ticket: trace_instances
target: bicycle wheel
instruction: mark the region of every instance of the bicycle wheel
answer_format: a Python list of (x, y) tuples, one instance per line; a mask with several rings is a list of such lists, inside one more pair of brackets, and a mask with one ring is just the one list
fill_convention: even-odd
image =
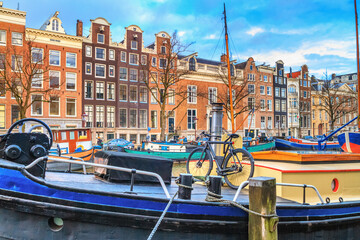
[(227, 169), (226, 175), (224, 175), (225, 182), (226, 182), (228, 186), (234, 189), (237, 189), (241, 183), (247, 180), (253, 176), (254, 170), (254, 160), (251, 154), (247, 151), (239, 148), (240, 149), (235, 149), (232, 154), (228, 154), (228, 155), (225, 160), (224, 164), (226, 171)]
[(187, 160), (186, 165), (187, 173), (192, 174), (194, 178), (195, 177), (205, 177), (209, 175), (213, 167), (213, 160), (209, 150), (200, 147), (193, 150), (190, 154)]

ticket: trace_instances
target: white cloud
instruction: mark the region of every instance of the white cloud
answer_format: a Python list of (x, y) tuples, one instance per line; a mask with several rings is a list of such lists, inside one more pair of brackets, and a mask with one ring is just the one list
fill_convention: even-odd
[(179, 31), (178, 34), (179, 37), (183, 37), (186, 33), (186, 31)]
[(210, 40), (218, 38), (217, 37), (217, 35), (215, 34), (211, 34), (204, 37), (205, 40)]
[(264, 29), (263, 29), (259, 27), (253, 27), (245, 33), (249, 34), (247, 35), (255, 36), (256, 34), (264, 32)]

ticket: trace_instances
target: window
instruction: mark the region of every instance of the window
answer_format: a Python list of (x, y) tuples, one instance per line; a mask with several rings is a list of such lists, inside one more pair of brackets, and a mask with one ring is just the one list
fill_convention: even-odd
[(190, 57), (189, 64), (189, 70), (192, 71), (196, 71), (195, 59), (193, 56), (191, 59)]
[(142, 103), (147, 103), (148, 95), (147, 88), (145, 87), (140, 87), (140, 91), (139, 96), (141, 104)]
[(137, 41), (131, 41), (131, 49), (136, 50), (137, 50), (137, 45), (138, 45)]
[(267, 107), (268, 111), (272, 111), (272, 100), (267, 100)]
[(109, 51), (109, 60), (115, 60), (115, 50), (111, 49)]
[(111, 106), (108, 106), (107, 109), (107, 127), (110, 128), (114, 128), (115, 126), (115, 107)]
[(251, 84), (249, 84), (248, 87), (248, 93), (251, 94), (255, 94), (255, 85)]
[(66, 99), (66, 116), (76, 116), (76, 99)]
[(32, 59), (32, 63), (42, 64), (43, 60), (43, 49), (39, 48), (32, 48), (31, 51)]
[(5, 105), (0, 105), (0, 129), (5, 129)]
[(265, 107), (266, 109), (265, 104), (265, 100), (263, 99), (260, 100), (260, 105), (261, 111), (265, 111), (266, 110)]
[[(11, 105), (11, 123), (13, 123), (19, 120), (20, 120), (20, 107), (17, 105)], [(1, 109), (1, 104), (0, 106), (0, 119), (2, 119), (5, 117), (5, 113), (6, 112), (2, 111), (6, 109)], [(6, 126), (2, 124), (3, 121), (0, 120), (0, 128), (4, 128)]]
[(136, 128), (137, 126), (137, 110), (135, 109), (131, 109), (129, 110), (129, 114), (130, 120), (129, 118), (130, 128)]
[(59, 23), (57, 19), (53, 19), (52, 22), (52, 31), (59, 31)]
[(255, 107), (255, 99), (253, 98), (248, 98), (248, 109), (251, 110), (249, 109), (254, 109)]
[(282, 98), (286, 98), (286, 88), (281, 88), (281, 96)]
[(286, 106), (286, 100), (281, 100), (281, 110), (282, 112), (286, 112), (287, 111)]
[(100, 60), (104, 60), (106, 59), (105, 50), (104, 48), (95, 48), (96, 50), (96, 56), (95, 58)]
[(191, 103), (196, 103), (197, 101), (197, 86), (190, 85), (189, 84), (187, 93), (188, 97), (188, 101), (186, 102)]
[(126, 101), (127, 101), (127, 85), (119, 85), (119, 100), (123, 102)]
[(22, 64), (23, 60), (22, 56), (18, 56), (12, 55), (12, 71), (22, 71), (23, 63)]
[(266, 128), (265, 117), (263, 116), (261, 116), (261, 129), (265, 129)]
[(69, 90), (76, 90), (76, 73), (72, 73), (68, 72), (66, 74), (66, 89)]
[(304, 91), (304, 98), (307, 98), (307, 93), (308, 92)]
[(49, 53), (49, 64), (55, 66), (60, 66), (60, 51), (50, 50)]
[(49, 113), (50, 116), (60, 116), (60, 104), (59, 97), (55, 96), (50, 96), (50, 100), (49, 107), (50, 108)]
[(155, 104), (156, 102), (157, 104), (157, 100), (156, 100), (158, 96), (157, 91), (156, 89), (151, 89), (151, 103)]
[(4, 70), (6, 66), (6, 55), (5, 54), (1, 54), (0, 52), (0, 70)]
[(105, 39), (104, 34), (97, 34), (97, 42), (100, 43), (104, 43), (104, 37)]
[(156, 83), (158, 80), (158, 76), (157, 72), (151, 72), (151, 76), (150, 74), (151, 79), (151, 83)]
[(40, 70), (36, 70), (36, 73), (34, 72), (35, 73), (32, 78), (32, 82), (31, 86), (34, 88), (42, 88), (43, 86), (43, 74), (42, 70), (38, 69)]
[(130, 89), (129, 98), (130, 102), (137, 102), (137, 86), (130, 86), (129, 91)]
[(123, 68), (121, 67), (119, 71), (119, 76), (120, 74), (119, 79), (122, 80), (126, 81), (127, 79), (127, 68)]
[(85, 53), (86, 57), (91, 57), (92, 55), (92, 47), (90, 46), (85, 46)]
[(85, 71), (86, 75), (91, 75), (92, 73), (92, 63), (87, 62), (85, 65)]
[(303, 85), (305, 87), (307, 87), (307, 82), (308, 81), (304, 80)]
[(167, 63), (167, 59), (161, 58), (159, 64), (159, 68), (163, 68), (162, 69), (166, 68)]
[(136, 69), (130, 69), (130, 73), (129, 80), (132, 81), (137, 82), (138, 80), (138, 70)]
[(232, 63), (230, 66), (230, 75), (233, 76), (234, 76), (234, 66)]
[(109, 65), (109, 77), (115, 77), (115, 67), (111, 65), (110, 67)]
[(78, 54), (74, 53), (66, 53), (66, 67), (69, 67), (76, 68), (76, 55)]
[(322, 120), (322, 112), (323, 111), (319, 110), (319, 119)]
[(279, 72), (279, 76), (282, 76), (283, 71), (280, 69)]
[(42, 116), (43, 113), (42, 112), (43, 107), (42, 106), (42, 95), (32, 95), (31, 99), (32, 99), (31, 111), (31, 115), (36, 116)]
[(145, 70), (140, 70), (139, 81), (145, 83), (149, 82), (148, 81), (148, 72)]
[(6, 31), (2, 30), (0, 30), (0, 45), (6, 45)]
[(168, 94), (168, 104), (170, 105), (174, 105), (175, 103), (175, 91), (176, 90), (172, 89), (167, 90), (169, 91)]
[(157, 128), (157, 112), (156, 110), (152, 110), (151, 113), (151, 128)]
[(143, 109), (139, 110), (139, 128), (147, 128), (147, 111), (145, 110), (141, 110)]
[(250, 66), (250, 70), (253, 70), (253, 66), (251, 64)]
[(272, 117), (268, 117), (268, 124), (267, 128), (270, 129), (272, 129)]
[(188, 129), (191, 130), (196, 128), (196, 110), (189, 110), (191, 109), (187, 110), (187, 115)]
[(21, 33), (16, 32), (12, 32), (12, 45), (17, 45), (22, 46), (23, 44), (23, 34)]
[(157, 66), (157, 58), (156, 57), (152, 57), (152, 66), (155, 67)]
[(253, 74), (248, 74), (248, 81), (255, 81), (255, 75)]
[(280, 112), (280, 101), (281, 100), (277, 99), (275, 101), (275, 111)]
[(267, 86), (267, 95), (270, 96), (272, 95), (272, 88), (269, 86)]
[(120, 127), (125, 128), (127, 127), (127, 109), (119, 109), (119, 121)]
[(161, 46), (161, 52), (162, 54), (166, 54), (166, 47), (165, 46)]
[(208, 90), (208, 100), (209, 100), (208, 102), (209, 104), (214, 103), (218, 102), (217, 101), (217, 88), (211, 87), (209, 87)]
[(105, 78), (105, 65), (99, 64), (95, 64), (95, 77), (98, 77)]
[(260, 86), (260, 93), (261, 95), (265, 95), (265, 86)]
[(129, 60), (130, 58), (129, 63), (129, 64), (134, 65), (138, 65), (138, 56), (139, 55), (135, 54), (130, 53), (129, 56)]
[(264, 82), (268, 82), (268, 76), (265, 75), (263, 76)]
[(96, 106), (96, 126), (94, 127), (98, 127), (102, 128), (104, 125), (104, 106)]
[(121, 56), (120, 59), (121, 57), (121, 62), (126, 62), (126, 52), (121, 51)]
[(115, 83), (108, 83), (107, 86), (107, 99), (110, 100), (115, 100)]
[(49, 78), (50, 88), (59, 89), (60, 87), (60, 72), (58, 71), (49, 71)]
[(6, 85), (4, 80), (0, 80), (0, 97), (5, 97), (6, 91)]
[(96, 99), (98, 99), (103, 100), (104, 98), (104, 82), (96, 82)]
[(143, 65), (147, 65), (147, 56), (145, 55), (141, 55), (141, 64)]
[(86, 80), (85, 83), (85, 87), (84, 85), (85, 91), (84, 95), (85, 99), (93, 99), (93, 81), (90, 81)]
[(280, 88), (276, 87), (275, 90), (275, 97), (280, 97)]

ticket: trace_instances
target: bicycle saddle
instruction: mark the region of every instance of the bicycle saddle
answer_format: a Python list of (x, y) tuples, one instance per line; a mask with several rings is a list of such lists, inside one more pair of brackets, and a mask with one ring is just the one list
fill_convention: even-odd
[(232, 133), (234, 134), (228, 134), (229, 137), (234, 138), (239, 138), (239, 136), (240, 135), (236, 134)]

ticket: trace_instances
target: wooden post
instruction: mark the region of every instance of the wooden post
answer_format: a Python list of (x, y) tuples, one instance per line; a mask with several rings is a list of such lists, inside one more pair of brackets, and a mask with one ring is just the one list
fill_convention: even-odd
[[(256, 177), (249, 180), (249, 209), (255, 212), (260, 213), (263, 215), (267, 215), (276, 214), (276, 179), (268, 177)], [(278, 217), (266, 218), (249, 213), (249, 225), (248, 227), (249, 231), (248, 240), (256, 240), (260, 239), (265, 240), (272, 240), (277, 239), (277, 229)]]

